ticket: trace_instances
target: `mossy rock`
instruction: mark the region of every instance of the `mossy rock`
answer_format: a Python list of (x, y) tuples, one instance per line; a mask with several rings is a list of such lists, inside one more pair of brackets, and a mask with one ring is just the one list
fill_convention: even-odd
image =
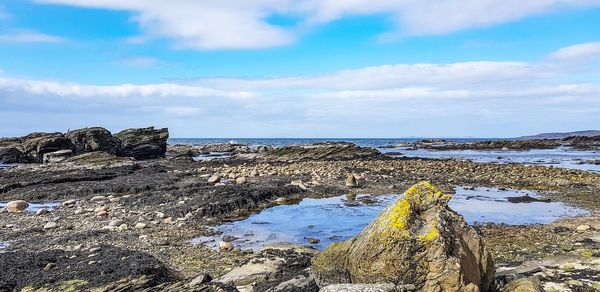
[(441, 192), (429, 183), (424, 181), (410, 188), (393, 204), (384, 210), (374, 221), (355, 237), (345, 242), (334, 243), (313, 259), (312, 270), (318, 280), (323, 284), (354, 283), (393, 283), (399, 285), (413, 284), (421, 291), (462, 291), (470, 284), (476, 285), (483, 291), (489, 290), (494, 274), (494, 264), (491, 256), (484, 246), (481, 238), (476, 231), (467, 224), (462, 217), (447, 207), (451, 196)]

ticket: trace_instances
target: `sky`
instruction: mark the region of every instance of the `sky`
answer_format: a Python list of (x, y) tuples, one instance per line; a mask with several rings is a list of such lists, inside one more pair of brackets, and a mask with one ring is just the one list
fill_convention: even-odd
[(510, 137), (537, 133), (600, 129), (600, 0), (169, 0), (0, 0), (0, 137), (20, 136), (35, 131), (53, 132), (99, 125), (113, 131), (134, 127), (168, 127), (172, 137)]

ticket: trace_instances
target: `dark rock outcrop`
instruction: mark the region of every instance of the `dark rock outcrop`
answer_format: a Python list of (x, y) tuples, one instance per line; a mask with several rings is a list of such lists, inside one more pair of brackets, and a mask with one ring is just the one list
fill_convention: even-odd
[(311, 160), (324, 159), (341, 160), (365, 158), (372, 158), (381, 156), (381, 153), (375, 149), (367, 147), (360, 147), (352, 143), (342, 142), (325, 142), (306, 145), (296, 145), (277, 148), (266, 153), (266, 158), (271, 158), (285, 160), (291, 160), (306, 159)]
[(70, 150), (74, 147), (69, 140), (61, 133), (33, 133), (21, 138), (21, 146), (23, 150), (25, 162), (37, 162), (39, 163), (43, 161), (43, 154), (54, 152), (61, 150)]
[(389, 283), (397, 285), (414, 285), (418, 291), (473, 291), (477, 288), (481, 291), (488, 291), (491, 287), (494, 277), (494, 261), (477, 232), (464, 221), (463, 217), (451, 210), (447, 204), (451, 196), (444, 194), (427, 182), (421, 182), (410, 188), (394, 204), (387, 208), (368, 226), (358, 235), (347, 241), (332, 244), (312, 260), (312, 270), (321, 285), (344, 283), (357, 283), (368, 284)]
[(168, 129), (164, 128), (155, 130), (153, 126), (148, 128), (142, 128), (128, 129), (120, 132), (114, 135), (117, 138), (121, 140), (121, 147), (120, 147), (117, 155), (122, 156), (132, 157), (136, 159), (149, 159), (163, 157), (165, 156), (167, 145), (167, 140), (169, 136)]
[(119, 139), (112, 136), (111, 132), (106, 129), (99, 127), (93, 127), (91, 128), (85, 128), (71, 131), (65, 134), (65, 137), (69, 139), (73, 145), (75, 155), (77, 155), (90, 152), (101, 151), (116, 155), (119, 149), (120, 143)]

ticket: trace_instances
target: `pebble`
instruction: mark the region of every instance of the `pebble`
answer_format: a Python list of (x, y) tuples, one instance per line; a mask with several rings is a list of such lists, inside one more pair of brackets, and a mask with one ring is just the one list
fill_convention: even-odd
[(93, 210), (93, 212), (99, 213), (100, 212), (104, 211), (108, 211), (108, 207), (106, 206), (100, 206), (102, 207), (98, 207)]
[(44, 226), (43, 228), (46, 229), (51, 229), (56, 228), (58, 224), (55, 222), (47, 222)]
[(62, 204), (62, 206), (69, 207), (74, 206), (76, 203), (77, 202), (73, 199), (65, 201)]
[(221, 241), (219, 244), (219, 247), (220, 251), (230, 251), (234, 249), (234, 247), (233, 243), (225, 241)]
[(23, 200), (18, 200), (14, 201), (11, 201), (7, 203), (5, 208), (8, 212), (12, 213), (16, 213), (25, 211), (29, 206), (29, 205), (30, 204)]
[(108, 214), (108, 212), (106, 211), (100, 211), (96, 213), (98, 217), (99, 216), (107, 216)]
[(115, 219), (115, 220), (110, 221), (108, 225), (114, 227), (116, 227), (122, 225), (124, 222), (124, 220), (119, 219)]
[(235, 179), (236, 184), (241, 185), (246, 183), (247, 181), (246, 177), (242, 176)]
[(44, 267), (44, 271), (48, 271), (53, 268), (57, 266), (56, 265), (55, 263), (49, 263)]
[(576, 230), (579, 231), (586, 231), (591, 229), (591, 226), (586, 224), (582, 225), (577, 226)]
[(36, 211), (36, 215), (41, 216), (39, 215), (44, 215), (49, 213), (49, 210), (48, 210), (44, 208), (43, 208), (41, 209), (40, 209)]
[(123, 231), (123, 230), (127, 230), (128, 229), (128, 225), (126, 224), (122, 224), (118, 226), (118, 230)]
[(95, 196), (91, 198), (91, 201), (94, 202), (104, 202), (110, 199), (106, 198), (108, 197), (102, 196)]
[(209, 178), (208, 178), (207, 182), (213, 184), (220, 182), (221, 178), (222, 177), (218, 174), (214, 174), (216, 175), (213, 175)]
[(165, 214), (162, 212), (156, 212), (155, 215), (156, 213), (156, 217), (161, 219), (165, 217)]
[(144, 223), (139, 222), (139, 224), (138, 222), (135, 226), (136, 229), (142, 229), (146, 228), (147, 225)]
[(304, 184), (302, 181), (303, 180), (293, 180), (290, 184), (290, 185), (297, 186), (304, 191), (306, 191), (308, 189)]
[(345, 183), (346, 187), (348, 187), (353, 188), (358, 186), (358, 183), (355, 176), (353, 175), (349, 175), (346, 180)]

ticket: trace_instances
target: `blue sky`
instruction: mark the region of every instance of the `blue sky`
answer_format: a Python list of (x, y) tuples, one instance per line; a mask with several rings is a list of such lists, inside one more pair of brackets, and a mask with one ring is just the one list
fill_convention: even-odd
[(134, 0), (3, 0), (0, 4), (0, 136), (18, 136), (34, 131), (59, 131), (88, 126), (103, 126), (113, 130), (151, 125), (170, 128), (173, 137), (386, 137), (431, 136), (443, 137), (492, 136), (507, 137), (549, 131), (567, 131), (599, 128), (600, 122), (600, 0), (546, 0), (542, 1), (492, 0), (471, 1), (461, 0), (429, 1), (399, 0), (245, 0), (227, 1), (205, 0), (140, 1)]

